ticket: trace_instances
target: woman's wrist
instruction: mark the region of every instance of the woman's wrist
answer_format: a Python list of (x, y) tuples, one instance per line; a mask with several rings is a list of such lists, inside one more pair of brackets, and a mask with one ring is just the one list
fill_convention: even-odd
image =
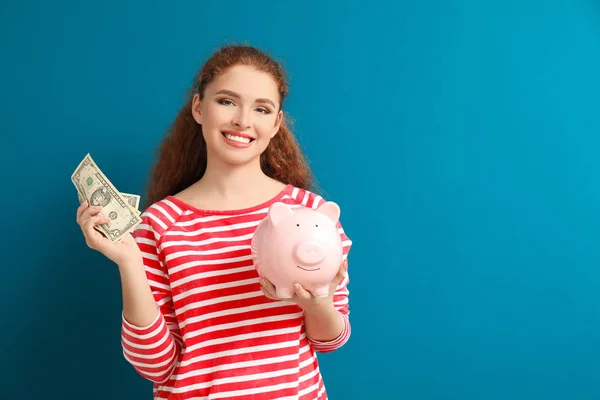
[(320, 316), (327, 315), (334, 313), (338, 313), (334, 306), (333, 302), (325, 300), (321, 302), (313, 302), (300, 307), (303, 308), (304, 314)]

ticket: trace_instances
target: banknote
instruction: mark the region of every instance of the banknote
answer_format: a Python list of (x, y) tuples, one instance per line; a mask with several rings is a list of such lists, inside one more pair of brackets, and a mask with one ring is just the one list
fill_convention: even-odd
[(127, 200), (128, 204), (138, 211), (139, 213), (140, 196), (138, 195), (125, 193), (121, 192), (121, 195)]
[(72, 174), (71, 179), (77, 190), (80, 201), (87, 200), (91, 206), (103, 206), (102, 214), (110, 218), (111, 222), (97, 226), (96, 229), (100, 232), (112, 242), (119, 242), (123, 236), (133, 231), (141, 223), (140, 212), (135, 205), (129, 202), (138, 203), (137, 195), (132, 195), (128, 198), (118, 191), (93, 160), (89, 152), (80, 163)]
[[(139, 212), (140, 196), (138, 195), (125, 193), (121, 192), (121, 194), (127, 201), (129, 205), (133, 207)], [(85, 200), (79, 191), (77, 191), (78, 198), (80, 203), (81, 203)]]

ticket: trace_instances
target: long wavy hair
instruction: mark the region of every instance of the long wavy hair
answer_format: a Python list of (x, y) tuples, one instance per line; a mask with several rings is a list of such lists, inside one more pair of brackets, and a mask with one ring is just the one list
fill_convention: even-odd
[[(195, 75), (193, 85), (188, 91), (185, 103), (170, 126), (157, 150), (156, 159), (148, 177), (145, 208), (163, 199), (167, 196), (176, 194), (201, 179), (205, 172), (207, 161), (207, 147), (202, 132), (202, 127), (194, 119), (191, 112), (193, 97), (197, 92), (202, 100), (206, 87), (216, 78), (235, 65), (247, 65), (269, 74), (275, 81), (278, 86), (281, 108), (288, 93), (288, 86), (286, 73), (281, 65), (264, 52), (255, 47), (244, 45), (229, 45), (219, 48)], [(260, 157), (260, 165), (266, 175), (283, 183), (309, 190), (315, 190), (315, 182), (307, 161), (289, 127), (290, 123), (287, 113), (283, 112), (283, 120), (279, 130)]]

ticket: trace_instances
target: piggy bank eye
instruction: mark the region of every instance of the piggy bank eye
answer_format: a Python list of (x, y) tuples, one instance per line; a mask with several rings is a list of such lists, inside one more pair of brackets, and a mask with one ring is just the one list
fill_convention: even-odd
[(318, 224), (314, 225), (317, 227), (318, 227)]
[(295, 224), (298, 226), (299, 226), (299, 224)]

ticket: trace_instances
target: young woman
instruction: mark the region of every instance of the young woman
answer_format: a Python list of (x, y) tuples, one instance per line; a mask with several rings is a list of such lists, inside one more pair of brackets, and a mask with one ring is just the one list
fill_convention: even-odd
[(226, 46), (216, 52), (199, 72), (187, 103), (181, 110), (160, 149), (158, 160), (151, 174), (145, 211), (142, 215), (142, 222), (133, 234), (113, 245), (93, 227), (108, 221), (99, 208), (83, 203), (77, 211), (77, 220), (90, 247), (102, 253), (118, 265), (122, 284), (122, 344), (125, 358), (141, 375), (154, 383), (154, 399), (326, 399), (327, 395), (315, 353), (333, 351), (346, 343), (350, 335), (348, 296), (347, 256), (352, 243), (338, 224), (344, 247), (343, 262), (327, 297), (314, 297), (300, 286), (292, 299), (278, 299), (270, 282), (259, 279), (250, 255), (250, 242), (254, 231), (272, 203), (279, 201), (294, 207), (317, 207), (326, 200), (313, 192), (311, 172), (286, 122), (282, 108), (288, 89), (281, 66), (260, 50), (247, 46)]

